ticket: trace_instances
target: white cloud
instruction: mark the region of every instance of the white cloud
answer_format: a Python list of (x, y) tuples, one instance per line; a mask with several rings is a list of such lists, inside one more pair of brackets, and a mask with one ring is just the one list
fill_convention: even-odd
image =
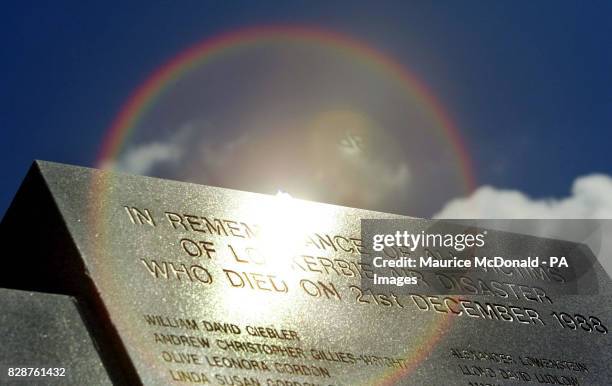
[(147, 144), (136, 146), (129, 149), (112, 167), (122, 171), (137, 174), (147, 174), (158, 164), (166, 162), (175, 162), (180, 159), (182, 152), (180, 146), (172, 143), (167, 143), (153, 142)]
[(134, 174), (145, 175), (150, 175), (157, 166), (172, 164), (176, 165), (183, 157), (193, 135), (195, 127), (193, 123), (186, 123), (177, 130), (173, 131), (167, 139), (163, 140), (157, 140), (128, 146), (120, 155), (118, 159), (110, 162), (103, 166), (103, 168), (108, 168)]
[(470, 197), (455, 199), (446, 204), (439, 213), (435, 214), (435, 218), (455, 218), (460, 219), (473, 218), (509, 219), (522, 218), (545, 219), (612, 219), (612, 177), (601, 174), (595, 174), (577, 178), (574, 182), (570, 196), (562, 199), (532, 199), (519, 191), (498, 189), (488, 186), (479, 187)]
[[(481, 187), (467, 198), (454, 199), (445, 205), (434, 217), (445, 219), (565, 219), (564, 221), (535, 221), (531, 222), (501, 221), (493, 221), (485, 222), (487, 227), (514, 232), (568, 240), (587, 244), (599, 259), (607, 273), (612, 274), (612, 219), (612, 192), (612, 176), (600, 174), (595, 174), (577, 178), (574, 182), (569, 196), (561, 199), (532, 199), (520, 191), (499, 189), (489, 186)], [(570, 221), (566, 219), (602, 219), (600, 221)]]

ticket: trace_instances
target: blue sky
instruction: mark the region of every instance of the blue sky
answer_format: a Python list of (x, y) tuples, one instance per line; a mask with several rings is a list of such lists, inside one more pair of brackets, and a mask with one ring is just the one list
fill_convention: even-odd
[(453, 118), (466, 141), (475, 165), (478, 184), (522, 191), (532, 197), (566, 197), (576, 177), (594, 173), (610, 173), (612, 129), (612, 3), (600, 1), (582, 2), (545, 1), (531, 2), (320, 2), (228, 2), (184, 1), (179, 3), (165, 2), (98, 3), (68, 2), (14, 3), (3, 7), (1, 27), (3, 53), (0, 69), (0, 214), (5, 210), (33, 159), (38, 159), (92, 166), (108, 126), (128, 95), (158, 67), (186, 47), (209, 37), (241, 27), (274, 24), (303, 25), (320, 27), (351, 36), (397, 59), (426, 83)]

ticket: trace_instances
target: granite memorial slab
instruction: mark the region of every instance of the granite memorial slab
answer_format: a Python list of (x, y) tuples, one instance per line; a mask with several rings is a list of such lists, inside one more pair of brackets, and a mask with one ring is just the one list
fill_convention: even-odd
[(85, 317), (114, 383), (157, 385), (184, 384), (301, 386), (312, 385), (511, 385), (521, 384), (612, 385), (612, 343), (609, 332), (612, 316), (610, 280), (595, 260), (592, 279), (597, 281), (597, 291), (589, 294), (563, 293), (554, 272), (503, 271), (481, 280), (478, 271), (464, 273), (481, 292), (441, 295), (422, 290), (422, 281), (404, 291), (363, 287), (363, 280), (372, 280), (372, 266), (360, 256), (366, 250), (360, 227), (363, 219), (404, 219), (395, 215), (304, 201), (283, 196), (271, 196), (39, 161), (33, 165), (0, 226), (1, 245), (11, 245), (12, 256), (6, 256), (0, 275), (0, 286), (69, 295), (82, 302)]

